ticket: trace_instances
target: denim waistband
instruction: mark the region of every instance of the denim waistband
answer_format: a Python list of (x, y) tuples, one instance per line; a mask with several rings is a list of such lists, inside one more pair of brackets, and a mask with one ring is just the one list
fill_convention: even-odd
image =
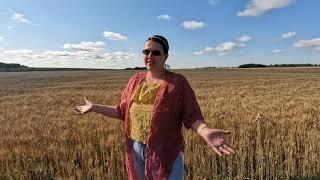
[(132, 142), (133, 150), (140, 160), (144, 160), (145, 158), (146, 151), (147, 147), (147, 145), (141, 142), (134, 140), (132, 140)]

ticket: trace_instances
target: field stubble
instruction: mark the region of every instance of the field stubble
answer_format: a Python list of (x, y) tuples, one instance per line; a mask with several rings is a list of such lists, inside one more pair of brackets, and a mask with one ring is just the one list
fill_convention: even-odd
[[(226, 129), (231, 131), (230, 140), (237, 148), (237, 155), (230, 157), (219, 157), (213, 153), (199, 137), (190, 131), (184, 130), (186, 144), (185, 155), (186, 179), (288, 179), (294, 177), (320, 177), (320, 69), (288, 68), (286, 69), (247, 69), (176, 70), (187, 77), (194, 90), (206, 121), (212, 127)], [(118, 103), (122, 90), (133, 71), (108, 70), (110, 71), (53, 72), (0, 73), (0, 178), (17, 179), (42, 179), (47, 178), (62, 179), (67, 178), (80, 179), (84, 178), (119, 179), (126, 179), (124, 159), (124, 150), (123, 123), (98, 114), (88, 114), (81, 116), (74, 115), (72, 108), (77, 105), (83, 104), (83, 96), (96, 103), (111, 105)]]

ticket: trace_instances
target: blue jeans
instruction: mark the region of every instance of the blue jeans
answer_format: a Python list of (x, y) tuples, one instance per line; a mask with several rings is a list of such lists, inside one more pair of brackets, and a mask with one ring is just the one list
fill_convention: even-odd
[[(137, 141), (134, 141), (133, 139), (133, 148), (134, 160), (136, 172), (139, 178), (139, 180), (143, 180), (144, 179), (145, 159), (146, 145)], [(184, 166), (183, 153), (181, 150), (174, 162), (173, 167), (171, 173), (169, 177), (169, 180), (183, 180), (184, 178)]]

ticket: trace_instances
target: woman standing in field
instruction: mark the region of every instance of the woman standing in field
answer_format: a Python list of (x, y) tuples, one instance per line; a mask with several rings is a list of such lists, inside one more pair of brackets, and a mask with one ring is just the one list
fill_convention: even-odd
[(183, 124), (185, 128), (190, 128), (196, 133), (204, 139), (210, 148), (220, 156), (224, 154), (230, 155), (235, 153), (234, 149), (228, 142), (226, 136), (230, 132), (218, 129), (212, 129), (207, 126), (202, 115), (194, 93), (186, 78), (179, 74), (167, 71), (164, 66), (168, 56), (169, 45), (167, 39), (162, 36), (157, 35), (147, 38), (145, 43), (143, 52), (144, 56), (144, 63), (148, 71), (137, 73), (131, 77), (125, 89), (123, 90), (120, 104), (113, 106), (109, 106), (94, 104), (85, 99), (86, 104), (75, 108), (80, 115), (89, 112), (97, 112), (112, 118), (120, 119), (124, 121), (126, 144), (126, 166), (129, 179), (183, 179), (184, 169), (183, 155), (184, 141), (181, 130)]

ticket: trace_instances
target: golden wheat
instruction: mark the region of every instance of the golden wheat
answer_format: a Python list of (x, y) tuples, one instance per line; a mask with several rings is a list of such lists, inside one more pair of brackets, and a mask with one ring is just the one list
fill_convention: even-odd
[[(236, 69), (182, 70), (178, 71), (187, 77), (194, 90), (206, 121), (212, 127), (226, 129), (231, 131), (230, 140), (237, 148), (237, 155), (230, 157), (219, 157), (213, 153), (199, 137), (190, 131), (183, 130), (186, 142), (185, 158), (186, 170), (185, 175), (186, 179), (285, 179), (303, 177), (320, 177), (320, 68), (285, 68), (283, 69)], [(63, 179), (67, 178), (76, 179), (90, 178), (107, 179), (126, 179), (122, 122), (96, 114), (88, 114), (81, 116), (74, 115), (72, 109), (76, 105), (82, 104), (84, 96), (96, 103), (112, 105), (119, 101), (121, 93), (133, 71), (107, 70), (109, 71), (52, 72), (0, 73), (0, 179)]]

